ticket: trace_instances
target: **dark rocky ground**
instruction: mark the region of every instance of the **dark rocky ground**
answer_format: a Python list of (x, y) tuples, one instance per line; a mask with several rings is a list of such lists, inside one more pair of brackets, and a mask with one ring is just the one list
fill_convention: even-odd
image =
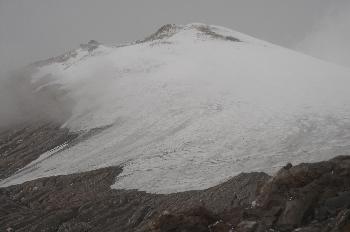
[[(115, 190), (110, 188), (121, 171), (121, 167), (111, 167), (83, 173), (44, 178), (5, 188), (0, 188), (0, 231), (26, 231), (85, 232), (102, 231), (173, 232), (208, 231), (213, 232), (232, 231), (243, 232), (284, 231), (313, 232), (350, 232), (350, 156), (343, 156), (327, 161), (313, 164), (287, 165), (272, 177), (264, 173), (253, 173), (241, 174), (220, 185), (201, 191), (191, 191), (165, 195), (151, 194), (134, 190)], [(73, 141), (78, 137), (51, 125), (42, 125), (41, 129), (37, 127), (2, 132), (0, 136), (0, 150), (1, 178), (8, 176), (38, 157), (42, 151), (66, 141)]]
[(56, 147), (77, 137), (76, 134), (69, 133), (68, 129), (62, 129), (57, 124), (49, 123), (34, 123), (26, 126), (17, 126), (13, 128), (0, 130), (0, 180), (8, 177), (31, 162), (39, 157), (43, 153)]

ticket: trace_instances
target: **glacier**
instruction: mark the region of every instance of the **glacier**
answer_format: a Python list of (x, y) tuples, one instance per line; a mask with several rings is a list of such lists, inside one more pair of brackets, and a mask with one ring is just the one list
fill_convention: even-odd
[(117, 46), (98, 45), (94, 50), (78, 48), (73, 55), (59, 61), (48, 62), (39, 66), (30, 78), (32, 83), (38, 85), (36, 91), (40, 91), (47, 86), (55, 85), (64, 90), (64, 97), (74, 100), (71, 117), (61, 126), (80, 133), (87, 132), (97, 128), (103, 128), (100, 132), (71, 146), (65, 144), (46, 153), (10, 177), (0, 182), (0, 186), (8, 186), (43, 177), (81, 172), (112, 166), (123, 166), (123, 171), (111, 187), (119, 189), (137, 189), (155, 193), (168, 193), (208, 188), (224, 181), (241, 172), (262, 171), (273, 173), (288, 162), (295, 164), (303, 162), (314, 162), (324, 160), (340, 155), (348, 155), (350, 150), (350, 70), (222, 27), (195, 23), (186, 25), (167, 25), (146, 39)]

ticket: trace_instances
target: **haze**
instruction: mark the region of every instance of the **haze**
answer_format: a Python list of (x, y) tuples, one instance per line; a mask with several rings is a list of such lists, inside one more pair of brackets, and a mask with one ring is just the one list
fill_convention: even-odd
[(37, 96), (32, 94), (32, 86), (24, 81), (20, 81), (16, 78), (8, 79), (5, 71), (18, 68), (32, 62), (61, 54), (93, 39), (106, 44), (118, 44), (144, 38), (155, 31), (163, 25), (168, 23), (183, 24), (198, 22), (224, 26), (282, 46), (301, 51), (316, 57), (343, 65), (350, 65), (350, 3), (346, 0), (225, 0), (188, 0), (184, 1), (156, 0), (139, 1), (133, 0), (37, 0), (0, 0), (0, 127), (27, 117), (35, 118), (39, 115), (48, 115), (50, 119), (57, 114), (57, 110), (64, 111), (66, 104), (57, 106), (48, 100), (50, 96)]
[(185, 24), (193, 22), (199, 22), (224, 26), (283, 46), (303, 51), (315, 56), (347, 65), (349, 50), (348, 40), (349, 26), (349, 4), (347, 0), (219, 0), (215, 1), (203, 0), (188, 0), (184, 1), (156, 0), (139, 1), (133, 0), (59, 0), (0, 0), (0, 67), (4, 69), (16, 67), (40, 59), (45, 59), (74, 48), (91, 39), (95, 39), (103, 43), (116, 44), (143, 38), (154, 31), (162, 25), (168, 23)]

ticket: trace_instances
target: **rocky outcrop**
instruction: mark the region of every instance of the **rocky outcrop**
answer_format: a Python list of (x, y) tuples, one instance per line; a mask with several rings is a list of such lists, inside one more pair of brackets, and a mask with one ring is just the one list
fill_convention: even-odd
[(256, 217), (260, 217), (262, 222), (269, 227), (277, 228), (281, 231), (290, 231), (297, 229), (296, 231), (320, 231), (319, 228), (323, 231), (349, 231), (350, 222), (347, 218), (350, 211), (350, 157), (346, 156), (342, 156), (329, 161), (311, 164), (301, 164), (294, 167), (288, 165), (282, 169), (264, 185), (256, 201)]
[(173, 24), (167, 24), (163, 26), (158, 30), (158, 31), (151, 35), (147, 37), (143, 40), (137, 41), (137, 43), (141, 43), (148, 42), (165, 39), (171, 38), (173, 36), (178, 32), (182, 30), (194, 29), (198, 32), (198, 36), (206, 36), (210, 38), (215, 39), (226, 41), (237, 42), (243, 42), (235, 37), (222, 35), (214, 31), (215, 30), (213, 27), (203, 24), (194, 24), (185, 26), (181, 26)]
[[(48, 59), (42, 60), (33, 63), (28, 67), (34, 68), (41, 67), (52, 64), (57, 63), (63, 63), (67, 61), (72, 58), (75, 58), (78, 54), (77, 50), (71, 50), (61, 55), (53, 57)], [(98, 48), (101, 44), (97, 41), (95, 40), (91, 40), (87, 43), (84, 43), (80, 44), (80, 48), (89, 52), (91, 52)]]
[[(161, 232), (200, 231), (221, 232), (226, 231), (249, 232), (277, 231), (312, 232), (350, 232), (350, 156), (341, 156), (330, 160), (311, 164), (287, 165), (271, 177), (264, 173), (243, 173), (219, 185), (206, 190), (192, 191), (170, 194), (151, 194), (135, 190), (117, 190), (109, 188), (123, 169), (119, 167), (111, 167), (83, 173), (44, 178), (0, 189), (0, 231), (56, 231), (60, 232), (111, 231)], [(106, 129), (100, 128), (84, 133), (74, 134), (53, 124), (37, 124), (30, 127), (26, 126), (15, 130), (4, 131), (0, 135), (0, 178), (7, 177), (37, 158), (41, 153), (68, 141), (70, 146)]]
[(90, 52), (91, 52), (96, 49), (97, 49), (100, 44), (98, 41), (94, 40), (90, 40), (88, 43), (84, 44), (80, 44), (80, 46), (81, 48)]
[[(346, 232), (350, 231), (350, 157), (346, 156), (342, 156), (329, 161), (311, 164), (301, 164), (293, 167), (290, 163), (281, 169), (277, 174), (265, 182), (256, 198), (251, 204), (242, 205), (237, 208), (233, 208), (228, 212), (213, 213), (202, 210), (205, 214), (198, 214), (194, 217), (192, 211), (171, 215), (162, 215), (155, 219), (153, 225), (157, 225), (150, 231), (185, 231), (172, 229), (176, 221), (180, 229), (180, 225), (191, 226), (201, 223), (201, 226), (206, 226), (207, 230), (192, 230), (195, 231), (226, 231), (249, 232), (278, 231), (282, 232), (286, 231), (303, 232)], [(214, 224), (207, 219), (209, 215), (217, 220)]]
[(203, 231), (220, 232), (224, 231), (253, 232), (271, 231), (334, 232), (342, 232), (349, 231), (350, 225), (350, 157), (343, 156), (324, 162), (309, 164), (302, 164), (294, 166), (288, 165), (280, 170), (275, 176), (271, 177), (263, 173), (255, 173), (241, 174), (222, 184), (203, 191), (190, 191), (165, 195), (150, 194), (134, 190), (114, 190), (110, 188), (122, 169), (117, 167), (106, 168), (89, 172), (64, 176), (49, 177), (32, 181), (19, 185), (0, 189), (0, 231), (57, 231), (61, 232), (84, 231), (151, 231), (155, 232), (196, 231)]
[(5, 129), (0, 135), (0, 180), (8, 177), (27, 165), (32, 161), (37, 159), (41, 154), (58, 146), (70, 141), (77, 137), (77, 133), (70, 133), (68, 129), (62, 128), (57, 124), (53, 123), (34, 123), (29, 126), (26, 123), (25, 126), (17, 126), (16, 129), (7, 130)]
[[(166, 216), (169, 211), (169, 216), (173, 214), (193, 214), (189, 216), (174, 216), (173, 221), (173, 226), (177, 227), (177, 221), (180, 220), (180, 224), (192, 223), (191, 220), (199, 220), (192, 228), (207, 228), (206, 224), (214, 224), (219, 218), (215, 213), (229, 212), (233, 208), (248, 204), (250, 200), (255, 198), (261, 184), (267, 180), (268, 176), (262, 173), (242, 174), (221, 185), (202, 191), (194, 191), (165, 195), (150, 194), (133, 190), (114, 190), (110, 189), (121, 169), (112, 167), (84, 173), (45, 178), (32, 181), (19, 185), (0, 189), (0, 231), (11, 229), (15, 231), (148, 231), (155, 227), (154, 221), (161, 215)], [(159, 220), (160, 224), (168, 228), (167, 223), (169, 218)], [(188, 228), (186, 224), (180, 228)], [(182, 213), (185, 209), (186, 213)]]

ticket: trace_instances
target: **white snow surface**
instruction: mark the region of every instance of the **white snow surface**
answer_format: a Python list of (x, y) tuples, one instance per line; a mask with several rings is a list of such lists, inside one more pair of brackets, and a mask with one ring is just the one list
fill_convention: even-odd
[[(78, 55), (62, 63), (55, 63), (41, 67), (32, 78), (33, 83), (46, 79), (46, 84), (59, 84), (69, 98), (74, 101), (72, 116), (63, 126), (75, 131), (88, 131), (95, 128), (107, 127), (99, 133), (73, 146), (63, 146), (43, 154), (40, 158), (7, 179), (1, 181), (0, 186), (9, 186), (42, 177), (86, 171), (109, 166), (123, 166), (124, 170), (112, 187), (116, 188), (145, 190), (149, 192), (166, 193), (208, 188), (242, 172), (261, 171), (272, 173), (288, 162), (296, 163), (326, 160), (334, 156), (350, 154), (350, 71), (346, 69), (221, 27), (191, 24), (183, 26), (174, 26), (162, 38), (116, 47), (99, 46), (95, 51), (77, 50)], [(240, 42), (225, 40), (225, 35), (237, 38)], [(212, 34), (203, 32), (203, 28), (209, 29)]]

